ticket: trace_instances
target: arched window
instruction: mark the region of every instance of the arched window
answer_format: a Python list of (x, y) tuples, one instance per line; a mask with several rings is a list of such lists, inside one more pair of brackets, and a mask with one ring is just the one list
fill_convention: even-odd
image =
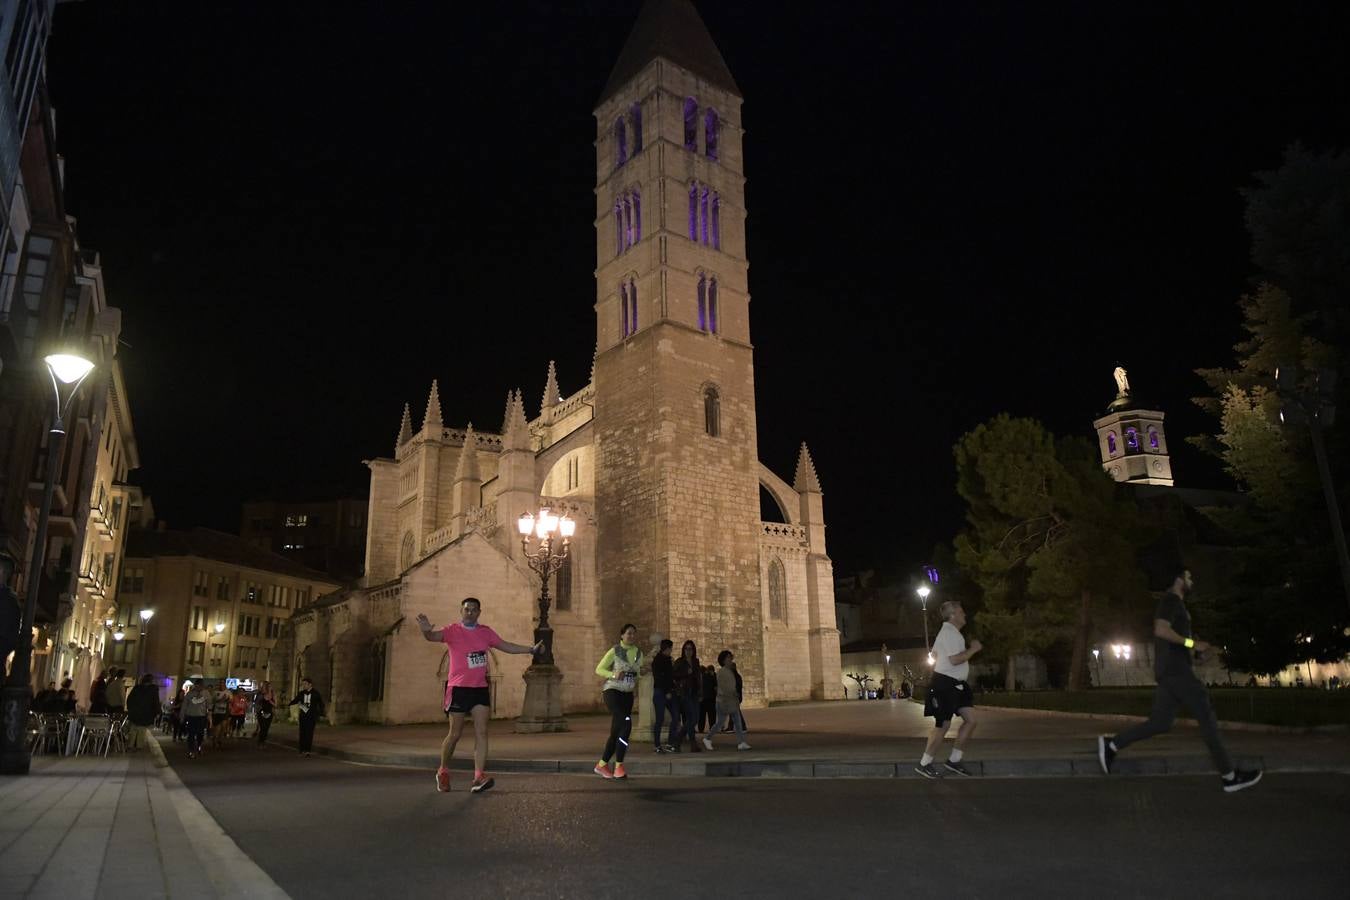
[(698, 278), (697, 287), (697, 317), (698, 327), (700, 331), (708, 331), (707, 300), (707, 282), (704, 275), (700, 274)]
[(402, 537), (400, 556), (400, 569), (405, 570), (411, 566), (416, 560), (416, 544), (414, 534), (410, 530)]
[(702, 243), (706, 246), (709, 242), (709, 212), (710, 190), (705, 186), (701, 192), (700, 200), (701, 206), (701, 214), (702, 226), (701, 231)]
[(640, 191), (635, 187), (632, 192), (633, 224), (633, 239), (632, 243), (636, 244), (641, 241), (642, 236), (641, 217), (641, 198)]
[(705, 433), (714, 437), (720, 437), (720, 397), (715, 387), (709, 386), (704, 390)]
[(712, 246), (716, 249), (720, 249), (720, 198), (718, 194), (714, 192), (712, 203)]
[(616, 147), (616, 168), (624, 165), (627, 159), (627, 141), (626, 126), (623, 118), (621, 117), (615, 121), (614, 132)]
[(1148, 430), (1148, 439), (1150, 448), (1156, 450), (1160, 448), (1160, 442), (1158, 433), (1155, 428), (1150, 427)]
[(684, 118), (684, 145), (687, 150), (697, 151), (697, 117), (698, 109), (697, 100), (688, 96), (684, 102), (683, 114)]
[(628, 290), (626, 282), (622, 282), (620, 286), (621, 331), (621, 336), (625, 338), (632, 333), (630, 329), (629, 309)]
[(638, 328), (638, 291), (635, 281), (630, 279), (629, 284), (628, 298), (629, 306), (629, 334), (634, 334)]
[(1117, 437), (1114, 431), (1107, 433), (1107, 446), (1109, 455), (1114, 455), (1117, 451)]
[(625, 251), (624, 242), (623, 209), (621, 201), (616, 201), (614, 209), (615, 215), (616, 255), (620, 255)]
[(1125, 429), (1125, 439), (1127, 452), (1134, 453), (1138, 452), (1140, 449), (1139, 437), (1136, 429), (1132, 426)]
[(707, 308), (708, 332), (713, 333), (718, 333), (718, 285), (716, 277), (709, 280), (707, 300)]
[(785, 620), (786, 602), (786, 581), (784, 567), (780, 559), (776, 557), (769, 563), (768, 574), (769, 614), (771, 619), (781, 621)]
[(719, 121), (717, 113), (714, 109), (710, 108), (705, 111), (705, 153), (708, 159), (715, 160), (719, 157), (717, 148)]
[(624, 249), (631, 247), (633, 243), (633, 237), (632, 208), (631, 199), (628, 195), (624, 195), (622, 202), (624, 216), (623, 233)]
[(572, 558), (570, 555), (564, 558), (556, 572), (554, 585), (555, 609), (559, 611), (567, 611), (572, 609)]
[(632, 151), (634, 156), (641, 152), (643, 148), (642, 110), (640, 103), (634, 103), (630, 110), (631, 125), (633, 133), (633, 146)]
[(689, 195), (689, 204), (688, 231), (690, 240), (697, 240), (697, 219), (698, 197), (698, 186), (696, 181), (690, 184)]

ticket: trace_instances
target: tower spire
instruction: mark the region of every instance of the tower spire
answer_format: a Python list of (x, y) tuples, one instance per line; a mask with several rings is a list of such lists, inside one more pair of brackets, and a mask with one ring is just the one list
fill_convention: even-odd
[(646, 0), (610, 75), (597, 104), (602, 104), (635, 78), (650, 62), (659, 57), (667, 60), (718, 88), (740, 97), (741, 93), (717, 46), (690, 0)]
[(530, 450), (530, 444), (529, 428), (524, 412), (523, 392), (517, 389), (508, 404), (508, 415), (503, 431), (503, 449), (508, 450)]
[(544, 414), (561, 400), (561, 396), (557, 380), (555, 362), (551, 359), (549, 362), (541, 410), (541, 415)]
[(477, 481), (481, 479), (477, 456), (477, 441), (471, 421), (467, 427), (463, 446), (457, 464), (454, 479), (456, 483), (467, 480)]
[(396, 443), (396, 450), (411, 439), (412, 435), (411, 426), (410, 409), (410, 405), (405, 402), (402, 415), (401, 423)]
[(807, 492), (822, 493), (821, 488), (815, 468), (806, 443), (804, 441), (801, 446), (793, 486), (794, 490), (801, 492)]
[(442, 414), (437, 381), (433, 379), (429, 395), (427, 406), (422, 425), (423, 430), (432, 427), (438, 429), (443, 426)]

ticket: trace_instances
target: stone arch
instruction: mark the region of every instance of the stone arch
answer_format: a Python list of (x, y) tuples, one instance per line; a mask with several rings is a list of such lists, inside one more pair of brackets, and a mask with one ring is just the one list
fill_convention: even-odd
[(759, 483), (775, 501), (787, 524), (799, 524), (800, 514), (800, 497), (790, 485), (776, 475), (761, 462), (758, 473)]
[(542, 495), (544, 485), (550, 472), (570, 453), (582, 447), (593, 447), (593, 420), (587, 422), (538, 453), (535, 459), (535, 478), (534, 491), (536, 495)]

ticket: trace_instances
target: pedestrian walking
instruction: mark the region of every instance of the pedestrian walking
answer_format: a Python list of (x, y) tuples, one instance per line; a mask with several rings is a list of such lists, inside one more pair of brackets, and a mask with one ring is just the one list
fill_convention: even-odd
[(172, 730), (172, 741), (176, 742), (184, 738), (185, 726), (183, 707), (185, 696), (183, 691), (177, 691), (170, 701), (170, 719)]
[[(636, 643), (636, 626), (626, 623), (620, 631), (620, 641), (608, 650), (595, 669), (596, 674), (605, 678), (602, 695), (607, 709), (611, 716), (610, 732), (601, 757), (593, 771), (605, 779), (626, 779), (626, 771), (623, 764), (631, 731), (631, 716), (636, 685), (641, 666), (642, 654)], [(615, 759), (614, 767), (610, 767), (610, 759)]]
[(977, 639), (968, 646), (961, 632), (967, 621), (961, 602), (949, 600), (943, 602), (940, 608), (943, 624), (934, 640), (931, 652), (934, 658), (934, 671), (925, 703), (924, 715), (934, 718), (934, 725), (915, 771), (927, 778), (942, 777), (933, 763), (934, 756), (946, 735), (954, 715), (962, 718), (955, 745), (943, 767), (951, 773), (967, 777), (973, 774), (962, 762), (965, 749), (977, 726), (973, 695), (968, 682), (970, 658), (982, 651), (982, 644)]
[(159, 694), (152, 675), (146, 673), (127, 696), (126, 705), (128, 717), (131, 723), (131, 749), (139, 749), (142, 743), (150, 740), (150, 729), (154, 724), (160, 709)]
[(211, 735), (213, 748), (222, 748), (232, 724), (230, 713), (232, 694), (228, 689), (222, 687), (213, 694), (211, 712)]
[(699, 661), (695, 642), (687, 639), (682, 646), (681, 657), (675, 661), (673, 668), (674, 691), (678, 702), (681, 719), (679, 730), (671, 744), (678, 750), (687, 737), (691, 751), (700, 753), (703, 749), (696, 735), (700, 714), (703, 674)]
[(276, 703), (275, 693), (269, 681), (263, 681), (259, 691), (255, 693), (254, 702), (255, 714), (257, 725), (256, 739), (259, 746), (266, 743), (272, 722)]
[(436, 785), (439, 792), (450, 791), (450, 766), (456, 746), (463, 732), (466, 717), (472, 717), (475, 737), (474, 756), (474, 778), (469, 791), (478, 793), (491, 788), (496, 782), (485, 772), (489, 745), (488, 729), (492, 698), (488, 684), (488, 651), (495, 648), (507, 653), (524, 654), (539, 652), (543, 645), (542, 640), (532, 646), (505, 641), (491, 627), (479, 623), (482, 605), (478, 598), (468, 597), (461, 601), (461, 621), (435, 630), (426, 616), (419, 613), (417, 621), (425, 640), (446, 644), (448, 672), (443, 707), (449, 721), (448, 731), (441, 747), (440, 764), (436, 774)]
[(237, 739), (243, 736), (244, 725), (250, 701), (249, 696), (242, 690), (236, 690), (232, 696), (230, 702), (231, 736)]
[(307, 676), (300, 679), (300, 690), (287, 706), (296, 706), (300, 709), (299, 726), (299, 754), (308, 758), (313, 756), (312, 748), (315, 729), (318, 720), (323, 714), (325, 709), (322, 696), (313, 686), (312, 682)]
[(704, 748), (710, 751), (715, 750), (711, 737), (725, 721), (728, 727), (734, 726), (738, 739), (737, 750), (751, 750), (751, 746), (746, 742), (740, 714), (740, 699), (736, 690), (736, 675), (733, 665), (735, 656), (731, 650), (722, 650), (718, 656), (719, 667), (716, 678), (717, 689), (716, 702), (716, 714), (711, 727), (703, 740)]
[[(660, 643), (657, 654), (652, 658), (651, 667), (653, 682), (653, 699), (654, 719), (651, 730), (654, 748), (657, 753), (679, 752), (679, 706), (675, 695), (674, 678), (674, 664), (671, 656), (673, 641), (664, 638)], [(668, 732), (669, 739), (664, 745), (660, 740), (660, 731), (668, 713), (670, 720)]]
[(88, 711), (90, 715), (108, 715), (107, 696), (107, 678), (105, 673), (100, 673), (91, 686), (90, 693), (90, 703)]
[[(741, 705), (743, 702), (743, 680), (734, 659), (730, 666), (734, 678), (737, 703), (737, 716), (739, 717), (740, 733), (748, 732), (748, 725), (745, 719)], [(727, 723), (723, 729), (723, 733), (730, 733), (732, 729), (731, 723)]]
[(709, 665), (703, 669), (699, 727), (698, 732), (709, 733), (717, 718), (716, 709), (717, 680), (715, 666)]
[(1154, 620), (1154, 665), (1156, 685), (1152, 710), (1148, 719), (1112, 737), (1098, 736), (1097, 743), (1099, 763), (1104, 774), (1109, 774), (1117, 754), (1127, 746), (1169, 731), (1173, 725), (1178, 707), (1183, 706), (1194, 716), (1221, 779), (1223, 791), (1231, 793), (1252, 787), (1262, 779), (1262, 770), (1236, 770), (1218, 731), (1218, 724), (1207, 690), (1192, 669), (1192, 650), (1203, 654), (1211, 650), (1211, 645), (1194, 637), (1191, 619), (1183, 599), (1194, 589), (1191, 571), (1182, 569), (1175, 576), (1170, 587), (1157, 604)]
[(189, 758), (195, 758), (201, 754), (205, 735), (210, 723), (211, 701), (201, 682), (195, 682), (182, 703), (182, 717), (186, 734), (188, 753)]

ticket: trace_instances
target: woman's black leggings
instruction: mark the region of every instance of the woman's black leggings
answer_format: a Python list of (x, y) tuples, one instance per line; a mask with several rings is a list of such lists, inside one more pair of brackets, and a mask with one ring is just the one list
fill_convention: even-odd
[(634, 693), (610, 689), (603, 692), (605, 704), (611, 715), (611, 730), (602, 755), (602, 760), (609, 761), (612, 757), (617, 762), (623, 762), (631, 730), (631, 716), (634, 697)]

